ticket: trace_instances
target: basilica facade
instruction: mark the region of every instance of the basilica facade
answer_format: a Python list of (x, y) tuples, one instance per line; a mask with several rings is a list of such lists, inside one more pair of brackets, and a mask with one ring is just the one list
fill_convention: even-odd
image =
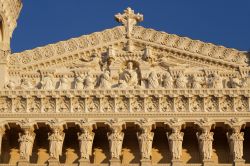
[(125, 9), (123, 13), (116, 14), (115, 19), (120, 25), (113, 28), (25, 51), (18, 53), (12, 53), (10, 47), (11, 38), (22, 7), (22, 0), (0, 0), (0, 166), (12, 166), (16, 165), (25, 166), (86, 166), (91, 165), (110, 166), (149, 166), (153, 165), (158, 166), (250, 166), (250, 80), (249, 53), (192, 39), (150, 29), (139, 26), (139, 22), (143, 21), (143, 15), (135, 13), (131, 8)]

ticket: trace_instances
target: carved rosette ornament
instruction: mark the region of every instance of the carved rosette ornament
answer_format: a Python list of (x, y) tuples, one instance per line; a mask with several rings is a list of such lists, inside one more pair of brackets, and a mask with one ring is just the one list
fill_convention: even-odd
[(234, 162), (243, 162), (243, 146), (244, 136), (244, 132), (241, 132), (242, 127), (245, 126), (245, 122), (237, 118), (234, 118), (230, 120), (225, 123), (231, 127), (231, 130), (227, 133), (227, 137), (229, 144), (231, 155), (233, 156)]
[(184, 134), (185, 133), (181, 132), (182, 127), (183, 123), (182, 120), (178, 119), (174, 118), (176, 119), (172, 119), (166, 122), (171, 128), (171, 133), (167, 132), (167, 136), (169, 143), (170, 150), (172, 157), (172, 162), (180, 161), (182, 154), (182, 146)]
[(209, 131), (211, 130), (211, 128), (214, 123), (215, 122), (208, 120), (210, 119), (205, 118), (200, 120), (196, 123), (200, 128), (200, 132), (197, 132), (196, 135), (198, 140), (200, 152), (203, 162), (211, 161), (212, 157), (213, 150), (212, 147), (213, 142), (214, 138), (213, 137), (214, 133)]
[(107, 138), (108, 136), (110, 150), (111, 160), (120, 160), (121, 153), (123, 141), (124, 135), (123, 131), (122, 133), (124, 122), (122, 122), (118, 120), (110, 120), (110, 121), (106, 123), (109, 125), (111, 131), (107, 133)]
[(144, 120), (140, 120), (137, 124), (138, 124), (140, 128), (140, 132), (137, 133), (137, 136), (141, 153), (141, 159), (144, 160), (150, 160), (152, 155), (152, 146), (154, 135), (154, 134), (155, 133), (151, 132), (152, 128), (152, 124), (153, 126), (154, 124), (155, 123), (149, 120), (143, 119)]

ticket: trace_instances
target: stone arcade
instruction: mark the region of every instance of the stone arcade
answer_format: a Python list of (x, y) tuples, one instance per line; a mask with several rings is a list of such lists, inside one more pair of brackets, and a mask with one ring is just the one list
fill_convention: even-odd
[(0, 0), (0, 120), (0, 158), (1, 166), (16, 165), (49, 166), (66, 165), (64, 166), (107, 165), (117, 166), (121, 165), (148, 166), (152, 165), (195, 166), (208, 165), (229, 166), (237, 166), (250, 165), (250, 85), (248, 53), (187, 38), (138, 26), (139, 22), (143, 21), (143, 15), (137, 14), (130, 8), (126, 9), (123, 14), (116, 14), (115, 19), (123, 25), (114, 28), (22, 52), (12, 54), (10, 50), (10, 39), (16, 26), (16, 22), (22, 7), (21, 0)]

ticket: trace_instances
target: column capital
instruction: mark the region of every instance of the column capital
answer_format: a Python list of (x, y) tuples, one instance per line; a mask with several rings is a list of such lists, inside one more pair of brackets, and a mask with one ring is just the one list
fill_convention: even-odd
[(239, 118), (233, 117), (235, 118), (230, 119), (224, 123), (227, 125), (232, 129), (232, 132), (241, 132), (239, 131), (243, 128), (241, 127), (245, 127), (246, 123), (246, 122)]
[(23, 131), (30, 130), (28, 131), (33, 132), (36, 126), (37, 129), (38, 127), (36, 122), (31, 120), (32, 119), (23, 119), (16, 122), (16, 124), (20, 126)]
[(79, 126), (81, 130), (91, 130), (91, 131), (95, 128), (96, 129), (97, 128), (96, 123), (96, 122), (91, 121), (88, 119), (82, 119), (75, 122), (75, 124)]
[(212, 120), (207, 118), (204, 118), (200, 119), (196, 121), (195, 120), (195, 124), (199, 126), (199, 127), (202, 131), (202, 133), (209, 132), (210, 132), (211, 128), (215, 125), (215, 122)]
[(183, 125), (185, 125), (185, 123), (182, 119), (175, 118), (167, 120), (164, 124), (165, 124), (167, 125), (171, 128), (172, 132), (176, 133), (174, 132), (180, 132), (180, 130), (181, 130)]

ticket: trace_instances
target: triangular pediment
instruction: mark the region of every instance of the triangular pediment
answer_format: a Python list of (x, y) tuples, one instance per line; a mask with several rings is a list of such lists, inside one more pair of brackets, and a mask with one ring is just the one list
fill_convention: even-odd
[(153, 70), (162, 80), (168, 72), (174, 79), (183, 74), (187, 77), (193, 77), (197, 75), (204, 77), (217, 73), (224, 77), (238, 77), (240, 74), (241, 80), (249, 75), (248, 53), (204, 42), (197, 40), (193, 40), (189, 38), (163, 32), (134, 25), (138, 22), (142, 20), (142, 15), (137, 15), (133, 16), (133, 12), (131, 19), (136, 19), (129, 24), (126, 22), (129, 16), (119, 15), (116, 16), (117, 20), (125, 26), (119, 26), (99, 32), (94, 33), (41, 47), (10, 55), (8, 63), (10, 77), (15, 77), (19, 76), (33, 78), (40, 78), (48, 74), (53, 74), (56, 78), (60, 78), (64, 75), (71, 77), (73, 82), (75, 75), (92, 75), (92, 77), (97, 78), (108, 70), (113, 80), (112, 86), (118, 82), (121, 73), (127, 68), (129, 63), (132, 62), (133, 67), (139, 77), (140, 83), (147, 79)]

